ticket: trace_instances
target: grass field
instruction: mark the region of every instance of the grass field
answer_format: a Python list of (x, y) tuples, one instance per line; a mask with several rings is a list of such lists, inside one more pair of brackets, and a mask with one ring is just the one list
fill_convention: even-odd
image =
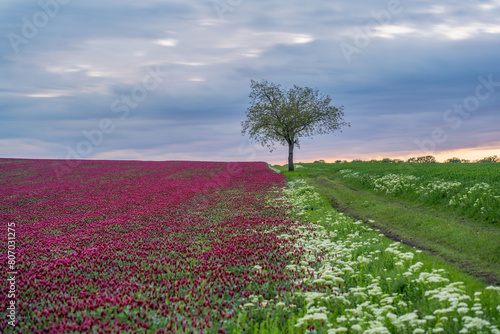
[[(94, 161), (83, 161), (63, 175), (54, 172), (54, 161), (0, 159), (0, 218), (5, 236), (11, 225), (15, 231), (14, 243), (2, 243), (1, 260), (9, 265), (9, 284), (2, 284), (0, 331), (5, 332), (34, 333), (54, 332), (125, 333), (411, 333), (500, 333), (500, 286), (490, 286), (425, 253), (387, 238), (376, 229), (333, 209), (329, 199), (303, 180), (300, 171), (290, 176), (288, 186), (284, 176), (271, 170), (263, 163)], [(6, 306), (15, 304), (14, 312)]]
[(455, 264), (464, 270), (491, 283), (500, 282), (500, 227), (499, 223), (500, 211), (500, 164), (491, 163), (471, 164), (418, 164), (354, 163), (332, 164), (314, 163), (316, 164), (301, 164), (296, 173), (301, 174), (326, 195), (334, 206), (366, 222), (374, 219), (376, 226), (394, 238), (429, 251)]
[(346, 181), (346, 183), (374, 191), (387, 197), (406, 199), (455, 214), (461, 215), (495, 224), (500, 224), (500, 163), (419, 163), (378, 163), (356, 162), (344, 164), (301, 164), (316, 173), (320, 172), (331, 173)]

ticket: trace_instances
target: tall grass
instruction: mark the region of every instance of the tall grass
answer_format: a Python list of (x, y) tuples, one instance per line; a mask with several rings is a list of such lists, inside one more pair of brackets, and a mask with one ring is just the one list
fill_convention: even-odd
[(355, 163), (329, 164), (304, 164), (306, 170), (310, 169), (319, 172), (335, 173), (339, 177), (349, 182), (385, 195), (423, 203), (442, 208), (473, 218), (493, 223), (500, 221), (500, 163), (448, 164), (426, 164), (404, 163), (396, 164), (357, 162)]
[[(304, 273), (303, 278), (282, 287), (285, 293), (269, 298), (264, 293), (252, 295), (241, 307), (238, 317), (238, 326), (226, 328), (228, 333), (398, 333), (499, 333), (500, 287), (488, 287), (421, 252), (386, 238), (374, 229), (333, 210), (327, 200), (302, 180), (296, 180), (289, 183), (289, 188), (284, 192), (285, 198), (291, 205), (291, 212), (305, 225), (296, 227), (282, 238), (293, 239), (298, 249), (304, 250), (303, 256), (287, 266), (287, 271)], [(267, 275), (274, 274), (263, 268)]]

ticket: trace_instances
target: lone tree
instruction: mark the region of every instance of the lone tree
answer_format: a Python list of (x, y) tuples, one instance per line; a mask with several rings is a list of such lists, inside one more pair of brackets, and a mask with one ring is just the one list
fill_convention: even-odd
[(299, 137), (310, 137), (316, 134), (325, 134), (339, 130), (342, 126), (351, 125), (343, 120), (343, 105), (338, 108), (330, 106), (331, 99), (328, 95), (324, 96), (316, 89), (295, 86), (289, 89), (284, 89), (279, 85), (271, 83), (266, 80), (257, 81), (251, 80), (251, 86), (252, 90), (250, 94), (251, 102), (246, 114), (247, 118), (242, 123), (242, 134), (248, 133), (250, 137), (265, 146), (269, 147), (271, 152), (275, 149), (276, 141), (282, 145), (288, 145), (288, 170), (293, 172), (293, 152), (295, 145), (300, 149)]

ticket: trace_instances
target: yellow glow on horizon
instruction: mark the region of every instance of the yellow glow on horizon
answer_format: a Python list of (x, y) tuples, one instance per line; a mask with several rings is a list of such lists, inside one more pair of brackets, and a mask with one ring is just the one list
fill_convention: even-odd
[(494, 148), (488, 147), (483, 148), (467, 148), (450, 151), (445, 151), (438, 153), (434, 155), (438, 161), (444, 161), (449, 158), (456, 157), (463, 159), (467, 159), (472, 161), (495, 155), (500, 156), (500, 147)]

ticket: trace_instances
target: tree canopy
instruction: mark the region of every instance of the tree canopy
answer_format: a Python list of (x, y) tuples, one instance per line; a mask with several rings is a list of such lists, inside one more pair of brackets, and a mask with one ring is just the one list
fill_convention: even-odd
[(248, 133), (251, 138), (268, 147), (273, 151), (276, 143), (289, 146), (289, 170), (293, 172), (293, 150), (296, 145), (300, 149), (300, 137), (310, 137), (317, 134), (325, 134), (340, 130), (341, 126), (351, 125), (343, 120), (343, 106), (335, 107), (330, 105), (332, 100), (330, 96), (321, 94), (317, 88), (299, 87), (295, 85), (289, 89), (285, 89), (266, 80), (256, 81), (251, 79), (250, 105), (246, 114), (246, 120), (242, 122), (243, 134)]
[(412, 157), (407, 160), (407, 162), (412, 163), (436, 163), (436, 159), (435, 157), (431, 155), (426, 155), (428, 156)]

